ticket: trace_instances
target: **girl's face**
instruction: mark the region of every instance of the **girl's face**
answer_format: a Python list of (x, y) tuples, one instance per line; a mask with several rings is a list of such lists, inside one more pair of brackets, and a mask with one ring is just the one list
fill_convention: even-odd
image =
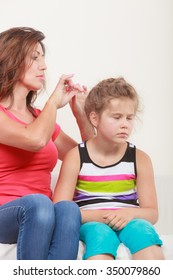
[[(97, 133), (98, 137), (102, 137), (102, 139), (115, 143), (122, 143), (126, 142), (132, 131), (134, 123), (135, 115), (135, 105), (134, 101), (129, 98), (123, 98), (125, 97), (121, 98), (115, 98), (111, 100), (110, 100), (109, 104), (105, 110), (101, 113), (101, 115), (96, 114), (94, 120), (95, 124), (93, 123), (97, 130)], [(91, 112), (91, 116), (92, 118), (92, 114)]]
[(45, 78), (45, 74), (44, 73), (47, 67), (46, 67), (44, 54), (43, 51), (42, 46), (38, 43), (35, 48), (33, 52), (30, 56), (27, 57), (26, 62), (26, 70), (24, 75), (21, 79), (20, 82), (23, 86), (27, 88), (28, 91), (35, 91), (39, 90), (43, 87)]

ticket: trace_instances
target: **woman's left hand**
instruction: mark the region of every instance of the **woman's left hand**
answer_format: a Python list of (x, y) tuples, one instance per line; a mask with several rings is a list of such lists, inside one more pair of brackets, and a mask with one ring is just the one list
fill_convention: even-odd
[(85, 115), (84, 108), (86, 98), (88, 94), (87, 90), (85, 86), (83, 86), (84, 91), (83, 92), (79, 92), (71, 99), (69, 103), (73, 114), (77, 120), (78, 120)]
[(85, 113), (84, 107), (85, 103), (85, 101), (88, 95), (87, 88), (84, 86), (82, 86), (84, 90), (83, 92), (79, 92), (71, 99), (69, 103), (73, 114), (76, 119), (80, 132), (82, 140), (84, 141), (94, 136), (94, 129), (90, 122), (89, 121)]

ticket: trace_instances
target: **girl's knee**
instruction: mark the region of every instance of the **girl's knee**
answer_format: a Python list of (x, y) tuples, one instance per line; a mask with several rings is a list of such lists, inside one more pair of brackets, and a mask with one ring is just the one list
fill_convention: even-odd
[(130, 234), (133, 233), (133, 237), (135, 235), (140, 237), (141, 234), (145, 234), (155, 232), (155, 230), (153, 226), (149, 221), (142, 219), (134, 219), (132, 220), (125, 226), (124, 231), (126, 231)]
[(127, 246), (130, 250), (132, 254), (140, 250), (153, 245), (162, 245), (162, 242), (159, 237), (153, 225), (149, 222), (143, 219), (134, 219), (127, 224), (125, 228), (120, 231), (119, 236), (120, 239), (125, 246)]
[(97, 222), (90, 222), (82, 225), (80, 231), (80, 240), (84, 242), (86, 246), (86, 252), (84, 256), (84, 259), (96, 255), (104, 254), (108, 254), (113, 255), (115, 258), (116, 256), (117, 249), (120, 243), (120, 242), (116, 234), (110, 227), (105, 224)]
[(97, 242), (101, 243), (105, 241), (105, 240), (109, 240), (113, 238), (114, 238), (115, 234), (113, 230), (110, 227), (103, 223), (97, 222), (89, 222), (82, 225), (80, 231), (80, 239), (85, 242), (89, 241), (90, 239), (93, 240), (97, 240)]

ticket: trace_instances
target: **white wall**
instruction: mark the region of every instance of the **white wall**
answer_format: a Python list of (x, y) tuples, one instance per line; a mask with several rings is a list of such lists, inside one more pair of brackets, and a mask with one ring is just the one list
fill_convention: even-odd
[[(124, 76), (137, 90), (140, 95), (144, 109), (141, 117), (142, 121), (138, 123), (133, 135), (132, 139), (137, 146), (151, 155), (154, 166), (157, 184), (161, 184), (164, 190), (164, 181), (169, 185), (172, 192), (173, 173), (172, 168), (173, 150), (172, 146), (173, 140), (172, 131), (173, 109), (173, 36), (173, 0), (167, 0), (56, 0), (42, 1), (8, 0), (0, 0), (0, 31), (16, 26), (29, 26), (39, 29), (45, 33), (46, 37), (48, 77), (47, 93), (39, 97), (37, 104), (42, 107), (48, 95), (54, 88), (60, 75), (64, 73), (75, 73), (75, 80), (87, 85), (89, 89), (100, 80), (112, 76)], [(78, 141), (80, 141), (78, 129), (68, 106), (58, 111), (58, 121), (64, 130)]]

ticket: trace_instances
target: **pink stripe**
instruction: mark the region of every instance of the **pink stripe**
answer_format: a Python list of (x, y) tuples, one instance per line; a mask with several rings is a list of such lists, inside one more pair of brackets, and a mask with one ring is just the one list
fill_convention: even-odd
[(109, 208), (98, 208), (98, 210), (117, 210), (122, 209), (122, 207), (116, 208), (111, 208), (107, 207)]
[(127, 180), (131, 180), (136, 178), (135, 175), (129, 174), (131, 175), (126, 174), (122, 174), (120, 175), (113, 175), (97, 176), (91, 176), (79, 175), (79, 180), (81, 180), (93, 182), (97, 182), (110, 181)]

